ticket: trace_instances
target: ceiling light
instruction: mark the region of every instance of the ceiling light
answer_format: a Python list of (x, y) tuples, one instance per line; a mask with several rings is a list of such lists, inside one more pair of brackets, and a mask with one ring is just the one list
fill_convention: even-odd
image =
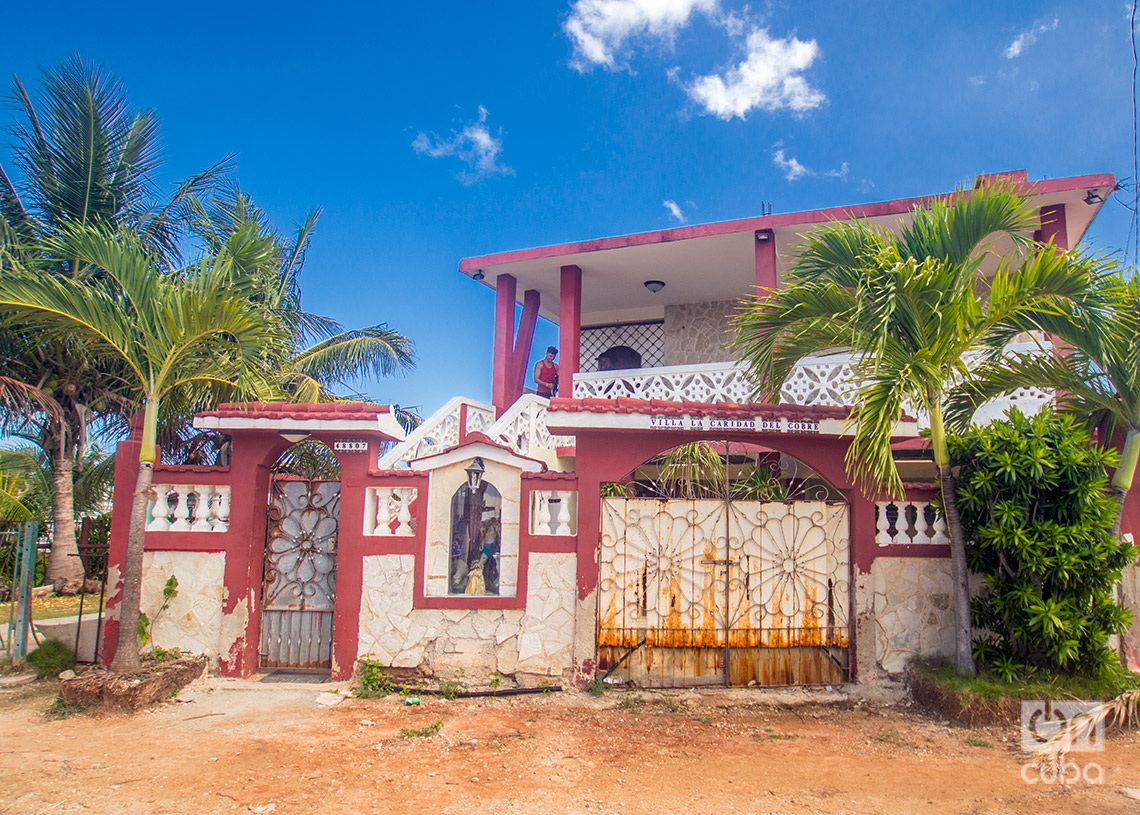
[(477, 280), (481, 280), (485, 279), (485, 272), (481, 269), (477, 269), (472, 275), (472, 279)]
[(1083, 200), (1087, 205), (1093, 205), (1104, 202), (1104, 198), (1094, 190), (1088, 190)]
[(656, 293), (662, 290), (665, 286), (665, 282), (658, 280), (648, 280), (644, 282), (644, 286), (652, 293)]

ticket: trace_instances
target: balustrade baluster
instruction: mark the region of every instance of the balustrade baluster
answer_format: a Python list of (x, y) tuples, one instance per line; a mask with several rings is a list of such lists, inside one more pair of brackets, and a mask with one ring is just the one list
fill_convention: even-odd
[(894, 542), (890, 533), (890, 524), (887, 512), (890, 502), (878, 502), (876, 505), (877, 509), (876, 530), (877, 528), (876, 543), (879, 545), (888, 545)]
[(190, 527), (190, 531), (199, 532), (211, 532), (210, 515), (210, 508), (212, 487), (208, 486), (196, 486), (191, 489), (196, 496), (195, 506), (193, 513), (193, 521)]
[[(568, 492), (561, 495), (558, 501), (558, 509), (556, 521), (556, 526), (553, 534), (558, 535), (571, 535), (570, 522), (571, 518), (569, 505), (569, 501), (571, 493)], [(556, 491), (553, 495), (560, 495)]]
[(169, 515), (170, 511), (168, 500), (168, 488), (163, 485), (159, 485), (155, 487), (156, 497), (150, 508), (150, 521), (146, 527), (146, 531), (167, 531), (170, 527)]
[(230, 515), (230, 505), (231, 491), (229, 486), (216, 487), (216, 500), (212, 502), (212, 531), (217, 532), (227, 532)]
[(552, 534), (551, 523), (551, 510), (549, 498), (549, 493), (537, 492), (535, 493), (538, 503), (536, 529), (536, 534), (545, 535)]
[(372, 534), (379, 535), (391, 535), (390, 525), (393, 515), (392, 508), (393, 492), (390, 488), (377, 488), (375, 492), (376, 496), (376, 512)]
[(399, 500), (398, 506), (396, 535), (409, 536), (413, 534), (412, 524), (411, 526), (412, 516), (410, 510), (410, 505), (417, 492), (414, 488), (404, 488), (399, 490), (393, 490), (392, 492), (398, 494)]
[(188, 531), (192, 528), (189, 522), (189, 515), (188, 498), (191, 488), (185, 485), (175, 485), (173, 488), (177, 495), (177, 501), (174, 511), (174, 521), (169, 528), (170, 531)]
[(923, 545), (931, 543), (930, 533), (931, 529), (927, 514), (931, 511), (929, 502), (916, 502), (914, 505), (916, 510), (915, 523), (915, 534), (912, 540), (913, 543)]

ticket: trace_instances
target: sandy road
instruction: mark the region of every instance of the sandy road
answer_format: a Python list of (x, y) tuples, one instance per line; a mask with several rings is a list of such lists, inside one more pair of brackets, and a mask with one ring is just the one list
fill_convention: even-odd
[(858, 704), (836, 694), (707, 691), (658, 693), (611, 691), (598, 700), (576, 692), (489, 700), (424, 699), (419, 707), (406, 707), (399, 697), (317, 704), (335, 699), (324, 686), (271, 685), (211, 679), (194, 684), (175, 702), (133, 717), (81, 715), (58, 721), (42, 716), (54, 691), (43, 686), (0, 692), (0, 815), (32, 813), (342, 813), (718, 813), (1136, 813), (1140, 804), (1120, 790), (1140, 787), (1140, 736), (1111, 736), (1105, 752), (1089, 756), (1103, 768), (1103, 784), (1026, 784), (1012, 731), (950, 727), (903, 706)]

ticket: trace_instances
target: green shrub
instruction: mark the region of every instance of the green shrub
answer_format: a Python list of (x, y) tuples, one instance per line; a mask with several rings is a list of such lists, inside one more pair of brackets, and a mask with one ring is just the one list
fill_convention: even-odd
[(366, 657), (358, 661), (357, 668), (357, 683), (352, 691), (353, 695), (359, 698), (375, 698), (382, 697), (392, 694), (396, 689), (392, 682), (392, 677), (386, 673), (386, 667), (372, 657)]
[(959, 468), (957, 479), (958, 499), (970, 570), (983, 576), (987, 591), (972, 600), (975, 655), (980, 662), (1006, 681), (1037, 674), (1103, 677), (1120, 672), (1119, 660), (1108, 646), (1109, 635), (1121, 633), (1129, 621), (1128, 612), (1113, 603), (1113, 587), (1134, 555), (1133, 546), (1111, 535), (1116, 505), (1106, 493), (1106, 468), (1115, 464), (1116, 453), (1096, 446), (1072, 418), (1046, 410), (1031, 418), (1014, 411), (1008, 419), (949, 438), (952, 463)]
[(75, 661), (74, 652), (70, 646), (61, 640), (57, 639), (44, 639), (38, 648), (27, 654), (27, 664), (35, 671), (37, 678), (53, 677), (73, 666)]

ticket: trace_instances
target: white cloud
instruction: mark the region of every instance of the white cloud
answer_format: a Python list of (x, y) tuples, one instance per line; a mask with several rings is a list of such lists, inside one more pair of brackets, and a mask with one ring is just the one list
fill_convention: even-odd
[(772, 152), (773, 164), (783, 173), (786, 180), (790, 182), (795, 181), (803, 177), (815, 175), (815, 172), (806, 167), (794, 157), (788, 158), (782, 144), (778, 142), (774, 147)]
[(972, 85), (976, 86), (980, 86), (985, 85), (986, 81), (985, 77), (981, 76), (971, 76), (968, 80)]
[(680, 206), (674, 201), (669, 199), (663, 200), (663, 206), (667, 209), (669, 213), (677, 222), (681, 224), (685, 223), (686, 219), (685, 215)]
[(456, 176), (465, 186), (495, 175), (514, 175), (514, 170), (500, 161), (503, 145), (500, 129), (494, 136), (487, 125), (488, 110), (480, 104), (478, 119), (457, 132), (453, 130), (451, 138), (443, 139), (435, 134), (419, 133), (411, 145), (418, 154), (434, 157), (455, 157), (467, 165), (468, 169), (460, 171)]
[(840, 168), (835, 170), (828, 170), (822, 174), (826, 177), (834, 178), (845, 181), (849, 173), (849, 166), (848, 162), (843, 162)]
[(704, 107), (705, 111), (727, 121), (735, 117), (743, 118), (754, 109), (773, 111), (787, 109), (800, 113), (817, 108), (827, 100), (824, 94), (810, 84), (800, 73), (812, 65), (820, 51), (815, 40), (802, 41), (794, 37), (773, 40), (766, 29), (756, 29), (747, 37), (745, 60), (726, 71), (724, 75), (712, 74), (700, 77), (685, 88), (689, 96)]
[(619, 63), (625, 53), (624, 48), (630, 40), (643, 37), (671, 42), (678, 31), (688, 25), (695, 11), (714, 16), (719, 10), (719, 0), (575, 0), (563, 28), (574, 44), (573, 67), (582, 72), (599, 65), (612, 70), (622, 67)]
[(1059, 18), (1054, 18), (1051, 23), (1038, 24), (1020, 33), (1003, 52), (1006, 59), (1013, 59), (1019, 57), (1025, 50), (1036, 43), (1040, 35), (1057, 29), (1059, 24)]

